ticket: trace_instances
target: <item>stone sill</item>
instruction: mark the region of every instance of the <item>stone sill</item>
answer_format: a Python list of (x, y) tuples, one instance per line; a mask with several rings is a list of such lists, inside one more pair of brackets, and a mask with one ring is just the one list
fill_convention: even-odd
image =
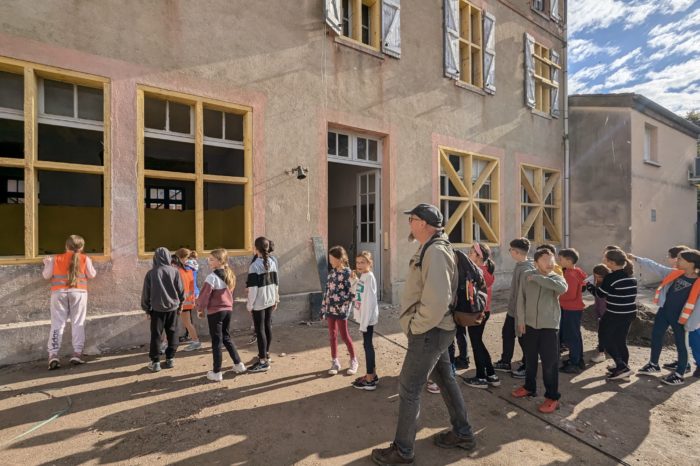
[(643, 160), (643, 163), (649, 165), (656, 167), (662, 167), (662, 165), (658, 162), (651, 160)]
[(480, 88), (459, 80), (455, 80), (455, 85), (460, 88), (470, 91), (483, 96), (486, 96), (487, 94), (484, 90)]
[(376, 48), (367, 45), (350, 38), (343, 36), (337, 35), (334, 40), (337, 44), (343, 45), (358, 51), (372, 56), (379, 59), (384, 60), (384, 54)]

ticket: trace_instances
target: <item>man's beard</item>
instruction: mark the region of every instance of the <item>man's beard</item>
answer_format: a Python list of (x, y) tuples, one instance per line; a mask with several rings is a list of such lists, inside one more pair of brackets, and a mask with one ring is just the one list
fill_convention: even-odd
[(417, 241), (412, 232), (410, 232), (407, 238), (410, 244), (411, 243)]

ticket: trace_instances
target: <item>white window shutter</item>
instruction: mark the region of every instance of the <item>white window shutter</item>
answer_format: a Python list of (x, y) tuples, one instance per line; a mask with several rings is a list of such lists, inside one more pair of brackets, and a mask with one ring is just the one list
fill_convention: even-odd
[(382, 51), (386, 54), (400, 59), (401, 49), (400, 22), (400, 0), (382, 0)]
[(459, 0), (444, 0), (444, 70), (445, 76), (454, 79), (459, 79), (460, 72), (459, 47), (460, 26), (459, 15)]
[(525, 78), (525, 104), (531, 108), (535, 108), (535, 75), (534, 50), (535, 42), (533, 37), (526, 33), (524, 34)]
[[(560, 113), (559, 108), (559, 69), (552, 67), (551, 80), (555, 83), (556, 87), (553, 87), (551, 91), (551, 117), (558, 118)], [(558, 53), (552, 50), (550, 60), (555, 64), (559, 65), (560, 61), (560, 57)]]
[(551, 0), (550, 3), (550, 17), (555, 20), (558, 21), (561, 19), (559, 13), (559, 0)]
[(326, 24), (337, 34), (340, 35), (342, 34), (342, 11), (341, 0), (324, 0), (324, 15)]
[(484, 83), (484, 90), (489, 93), (495, 94), (496, 90), (495, 81), (495, 41), (495, 28), (496, 18), (491, 14), (485, 11), (483, 18), (484, 51), (483, 55)]

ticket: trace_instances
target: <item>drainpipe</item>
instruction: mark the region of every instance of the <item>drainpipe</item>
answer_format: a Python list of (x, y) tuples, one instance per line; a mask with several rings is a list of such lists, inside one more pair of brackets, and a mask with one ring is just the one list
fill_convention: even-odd
[(563, 76), (564, 98), (564, 135), (565, 163), (564, 186), (564, 244), (567, 249), (570, 245), (570, 152), (569, 135), (568, 76), (568, 2), (564, 2), (564, 32), (563, 63), (565, 64)]

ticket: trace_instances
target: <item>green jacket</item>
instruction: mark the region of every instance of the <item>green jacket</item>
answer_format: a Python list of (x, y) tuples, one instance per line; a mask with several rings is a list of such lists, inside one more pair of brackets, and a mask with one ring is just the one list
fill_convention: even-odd
[(548, 275), (543, 275), (534, 269), (525, 271), (520, 278), (520, 284), (516, 307), (516, 327), (523, 324), (536, 329), (559, 329), (561, 313), (558, 297), (567, 290), (567, 283), (563, 277), (553, 272)]

